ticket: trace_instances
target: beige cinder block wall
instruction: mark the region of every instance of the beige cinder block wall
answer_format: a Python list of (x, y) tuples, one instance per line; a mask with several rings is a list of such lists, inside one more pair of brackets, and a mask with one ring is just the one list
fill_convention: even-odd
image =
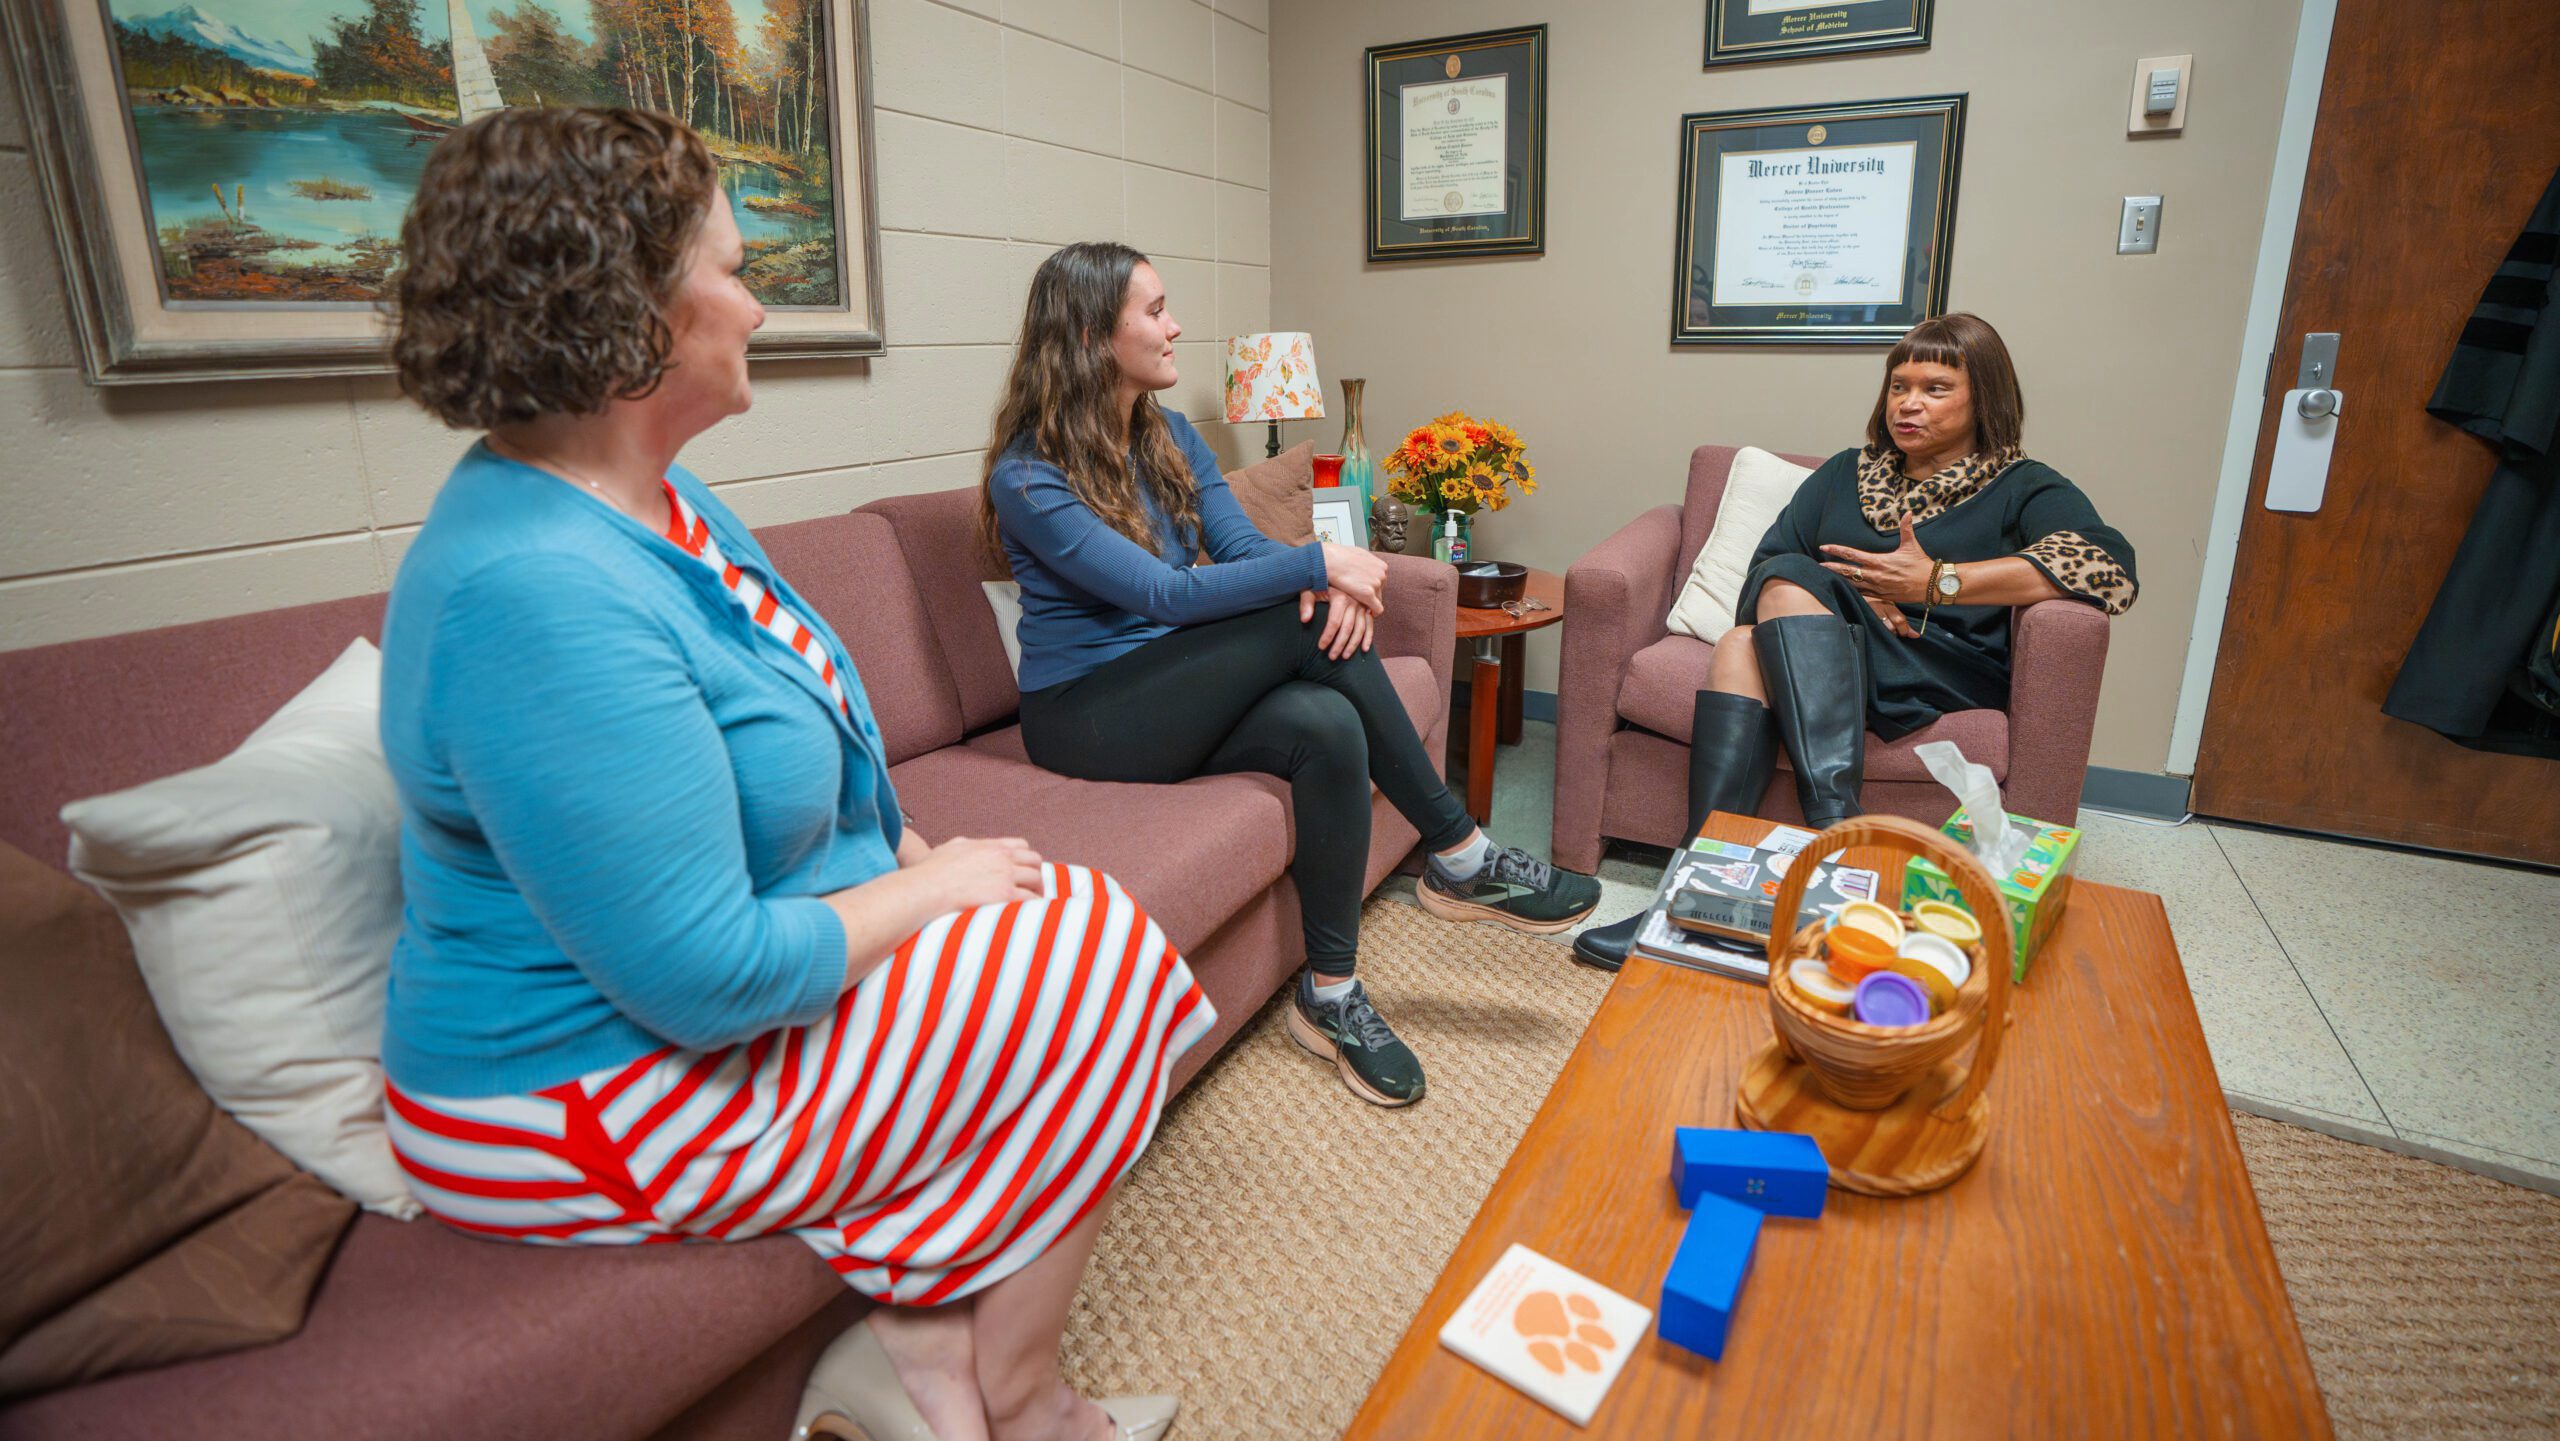
[[(1559, 570), (1646, 507), (1679, 499), (1689, 450), (1708, 441), (1823, 455), (1856, 443), (1881, 376), (1881, 349), (1671, 348), (1669, 340), (1680, 115), (1688, 112), (1957, 92), (1972, 96), (1950, 280), (1951, 305), (1987, 316), (2014, 348), (2029, 403), (2028, 449), (2076, 480), (2137, 546), (2145, 594), (2115, 628), (2093, 762), (2153, 772), (2164, 765), (2195, 600), (2295, 31), (2297, 0), (2162, 0), (2142, 6), (2047, 0), (1967, 0), (1939, 5), (1929, 50), (1702, 70), (1704, 0), (1595, 0), (1551, 6), (1442, 0), (1297, 0), (1274, 11), (1274, 324), (1312, 332), (1325, 377), (1367, 376), (1372, 443), (1391, 446), (1410, 425), (1453, 407), (1513, 423), (1540, 469), (1541, 494), (1479, 525), (1479, 553)], [(1536, 259), (1365, 264), (1362, 231), (1364, 47), (1541, 21), (1549, 24), (1548, 252)], [(2196, 76), (2184, 136), (2130, 140), (2124, 131), (2136, 59), (2193, 52)], [(2122, 196), (2166, 196), (2158, 254), (2113, 253)], [(1554, 689), (1556, 631), (1531, 637), (1529, 687)]]
[[(878, 360), (758, 364), (754, 410), (699, 441), (683, 458), (754, 525), (839, 513), (879, 495), (972, 484), (1031, 269), (1059, 242), (1120, 237), (1154, 254), (1190, 336), (1179, 347), (1179, 408), (1204, 422), (1219, 414), (1221, 334), (1267, 328), (1270, 261), (1268, 0), (870, 0), (886, 317), (891, 350)], [(424, 419), (383, 379), (96, 389), (83, 382), (17, 95), (0, 93), (0, 649), (21, 647), (381, 590), (465, 439)], [(1203, 431), (1233, 459), (1261, 438), (1209, 422)]]

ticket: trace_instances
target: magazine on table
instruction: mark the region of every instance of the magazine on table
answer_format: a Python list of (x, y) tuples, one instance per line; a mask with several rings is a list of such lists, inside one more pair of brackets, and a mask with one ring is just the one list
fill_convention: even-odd
[[(1766, 943), (1778, 887), (1815, 833), (1782, 824), (1749, 846), (1700, 836), (1671, 857), (1635, 940), (1635, 951), (1656, 960), (1767, 983)], [(1805, 915), (1829, 913), (1851, 900), (1876, 898), (1880, 880), (1876, 872), (1825, 862), (1808, 881), (1802, 910)]]

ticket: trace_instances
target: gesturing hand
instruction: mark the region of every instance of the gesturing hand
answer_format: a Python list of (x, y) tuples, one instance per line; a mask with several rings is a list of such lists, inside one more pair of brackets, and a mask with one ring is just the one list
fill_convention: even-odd
[(1892, 551), (1876, 552), (1829, 544), (1818, 548), (1833, 559), (1822, 562), (1825, 568), (1848, 579), (1862, 594), (1873, 600), (1920, 605), (1927, 599), (1927, 586), (1934, 562), (1918, 545), (1910, 516), (1906, 513), (1900, 521), (1900, 545)]
[(1315, 605), (1320, 599), (1328, 605), (1326, 623), (1318, 645), (1329, 658), (1341, 660), (1372, 647), (1375, 616), (1338, 589), (1329, 589), (1324, 592), (1302, 591), (1300, 595), (1300, 613), (1302, 625), (1312, 620)]
[(1041, 857), (1021, 838), (981, 839), (956, 837), (932, 848), (914, 869), (933, 872), (945, 911), (1039, 899), (1043, 892)]

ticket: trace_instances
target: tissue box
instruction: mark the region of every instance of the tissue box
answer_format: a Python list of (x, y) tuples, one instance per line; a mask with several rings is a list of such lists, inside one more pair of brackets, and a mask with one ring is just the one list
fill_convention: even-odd
[(1830, 1174), (1817, 1140), (1797, 1133), (1682, 1127), (1675, 1129), (1674, 1182), (1681, 1206), (1694, 1209), (1701, 1194), (1717, 1194), (1768, 1214), (1810, 1218), (1822, 1215)]
[[(2080, 835), (2076, 828), (2058, 826), (2010, 813), (2008, 823), (2030, 835), (2030, 844), (2016, 871), (1994, 879), (2002, 895), (2013, 934), (2013, 978), (2023, 983), (2033, 956), (2069, 902), (2072, 865)], [(1941, 900), (1970, 911), (1953, 879), (1930, 859), (1915, 856), (1906, 869), (1903, 902), (1906, 907), (1921, 900)], [(1973, 830), (1962, 806), (1942, 826), (1942, 832), (1969, 848)]]

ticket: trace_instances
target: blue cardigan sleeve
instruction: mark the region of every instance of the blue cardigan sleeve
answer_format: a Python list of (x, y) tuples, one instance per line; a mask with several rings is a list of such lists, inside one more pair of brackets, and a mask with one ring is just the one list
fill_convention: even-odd
[[(989, 486), (1001, 531), (1056, 574), (1093, 597), (1158, 624), (1188, 625), (1226, 618), (1326, 586), (1322, 546), (1313, 543), (1294, 547), (1277, 545), (1231, 563), (1198, 566), (1173, 564), (1113, 529), (1075, 494), (1061, 470), (1046, 462), (1015, 454), (998, 462)], [(1217, 489), (1238, 524), (1252, 526), (1220, 480)]]
[(737, 785), (720, 731), (674, 638), (632, 606), (602, 573), (548, 554), (495, 562), (461, 583), (449, 598), (433, 639), (432, 736), (498, 862), (557, 946), (609, 1002), (649, 1031), (685, 1048), (706, 1049), (819, 1018), (841, 992), (848, 963), (842, 920), (818, 897), (758, 897), (748, 874)]

